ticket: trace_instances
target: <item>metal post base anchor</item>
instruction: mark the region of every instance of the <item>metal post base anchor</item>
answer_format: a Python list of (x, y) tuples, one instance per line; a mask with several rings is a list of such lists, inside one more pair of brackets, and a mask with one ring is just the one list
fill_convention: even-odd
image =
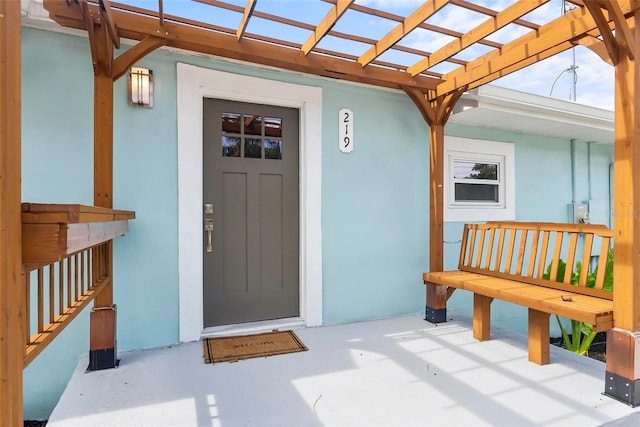
[(426, 313), (425, 320), (435, 324), (436, 323), (441, 323), (446, 322), (446, 308), (437, 309), (433, 309), (427, 306), (426, 307)]
[(119, 359), (117, 359), (117, 352), (115, 348), (110, 348), (108, 349), (94, 350), (90, 350), (89, 355), (89, 366), (87, 367), (87, 371), (93, 371), (114, 368), (118, 367), (119, 363)]
[(640, 380), (630, 380), (616, 374), (606, 371), (605, 388), (604, 394), (632, 407), (640, 406)]

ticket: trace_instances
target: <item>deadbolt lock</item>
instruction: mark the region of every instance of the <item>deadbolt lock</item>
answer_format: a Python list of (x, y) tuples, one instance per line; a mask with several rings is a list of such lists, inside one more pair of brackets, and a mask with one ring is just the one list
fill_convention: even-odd
[(206, 252), (210, 253), (213, 249), (212, 244), (212, 235), (214, 227), (214, 224), (213, 219), (205, 219), (204, 222), (204, 229), (207, 234), (207, 239)]

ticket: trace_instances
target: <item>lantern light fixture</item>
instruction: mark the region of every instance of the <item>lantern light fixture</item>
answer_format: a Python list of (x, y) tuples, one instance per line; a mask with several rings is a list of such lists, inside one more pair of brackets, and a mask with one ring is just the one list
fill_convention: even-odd
[(129, 72), (128, 97), (129, 104), (150, 108), (153, 107), (153, 72), (149, 69), (136, 67), (132, 67)]

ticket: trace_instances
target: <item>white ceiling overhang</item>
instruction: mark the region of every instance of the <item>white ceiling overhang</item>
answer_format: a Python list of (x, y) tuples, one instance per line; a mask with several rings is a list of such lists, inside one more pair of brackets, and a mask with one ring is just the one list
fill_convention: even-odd
[(456, 105), (449, 121), (453, 123), (501, 129), (523, 133), (564, 139), (605, 144), (614, 144), (614, 112), (569, 101), (565, 101), (490, 85), (485, 85), (464, 94)]

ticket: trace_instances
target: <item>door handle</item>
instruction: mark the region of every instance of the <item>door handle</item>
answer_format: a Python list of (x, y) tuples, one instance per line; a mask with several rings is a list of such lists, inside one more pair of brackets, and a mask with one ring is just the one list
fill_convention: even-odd
[(207, 231), (207, 239), (206, 252), (211, 253), (213, 249), (212, 244), (212, 235), (214, 227), (214, 224), (213, 219), (205, 219), (204, 222), (204, 229), (206, 233)]

